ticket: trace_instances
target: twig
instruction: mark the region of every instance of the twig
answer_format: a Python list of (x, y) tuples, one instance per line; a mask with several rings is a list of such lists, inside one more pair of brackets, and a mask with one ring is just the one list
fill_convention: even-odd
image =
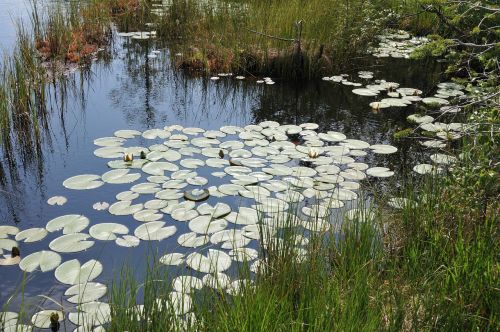
[(249, 31), (266, 37), (275, 39), (283, 41), (294, 42), (296, 42), (296, 39), (292, 39), (288, 38), (279, 37), (267, 34), (260, 32), (244, 27), (244, 29), (248, 30)]

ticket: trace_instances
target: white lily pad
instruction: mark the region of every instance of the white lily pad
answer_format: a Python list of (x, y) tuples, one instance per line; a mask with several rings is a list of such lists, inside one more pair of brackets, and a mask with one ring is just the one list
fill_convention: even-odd
[(199, 215), (197, 211), (192, 209), (177, 208), (172, 211), (171, 215), (174, 220), (180, 221), (182, 222), (189, 221), (195, 218)]
[(371, 176), (373, 177), (377, 177), (384, 178), (389, 177), (394, 175), (394, 172), (389, 169), (390, 168), (380, 167), (372, 167), (366, 170), (366, 174)]
[(184, 294), (192, 293), (194, 290), (198, 290), (202, 288), (203, 286), (202, 280), (196, 277), (192, 276), (178, 276), (172, 280), (172, 288), (177, 292)]
[(229, 255), (233, 260), (241, 262), (249, 262), (257, 258), (258, 258), (258, 251), (254, 249), (250, 248), (237, 248), (229, 251)]
[(43, 310), (36, 313), (32, 316), (31, 321), (34, 326), (38, 328), (46, 329), (51, 327), (51, 316), (52, 314), (56, 314), (58, 318), (59, 323), (60, 322), (64, 321), (64, 317), (65, 317), (62, 311), (54, 310)]
[(168, 131), (161, 129), (151, 129), (147, 130), (142, 133), (142, 137), (146, 138), (147, 139), (154, 139), (158, 138), (161, 139), (165, 139), (171, 136), (171, 133)]
[(142, 210), (143, 209), (143, 205), (142, 203), (136, 204), (132, 204), (132, 202), (130, 201), (118, 201), (110, 206), (108, 210), (110, 214), (117, 215), (131, 215)]
[(224, 203), (218, 203), (214, 206), (209, 205), (211, 204), (203, 203), (197, 209), (198, 212), (202, 215), (206, 215), (212, 218), (213, 219), (218, 219), (223, 217), (227, 215), (231, 212), (231, 207), (228, 205)]
[(183, 264), (185, 261), (185, 255), (181, 253), (169, 253), (160, 257), (159, 261), (161, 264), (168, 265), (177, 266)]
[(67, 289), (64, 295), (70, 297), (66, 300), (71, 303), (76, 303), (78, 304), (95, 301), (102, 297), (106, 294), (107, 290), (106, 285), (100, 283), (92, 282), (83, 283), (74, 285)]
[(102, 223), (91, 226), (89, 230), (89, 234), (94, 238), (98, 240), (107, 241), (112, 241), (117, 239), (117, 235), (124, 235), (129, 232), (128, 228), (124, 225), (116, 223)]
[(46, 229), (42, 228), (31, 228), (22, 231), (18, 233), (15, 237), (16, 241), (22, 241), (28, 243), (40, 241), (46, 237), (48, 233)]
[(139, 197), (139, 193), (138, 193), (131, 191), (125, 191), (120, 193), (115, 196), (117, 200), (124, 201), (131, 201)]
[(186, 262), (188, 266), (197, 271), (205, 273), (211, 273), (222, 272), (228, 269), (231, 265), (231, 260), (230, 256), (223, 252), (219, 250), (209, 249), (206, 256), (196, 252), (191, 254), (186, 258)]
[(20, 269), (26, 272), (32, 272), (39, 268), (42, 272), (46, 272), (55, 269), (61, 262), (61, 257), (58, 253), (51, 251), (47, 251), (43, 250), (38, 252), (33, 253), (23, 258), (19, 264)]
[(430, 158), (433, 162), (438, 164), (449, 165), (454, 163), (458, 160), (457, 159), (456, 157), (444, 154), (437, 153), (430, 156)]
[(118, 246), (130, 248), (131, 247), (137, 247), (140, 243), (140, 239), (132, 235), (125, 235), (121, 237), (116, 239), (115, 242)]
[(198, 235), (197, 233), (193, 232), (189, 232), (179, 236), (177, 240), (178, 244), (184, 247), (187, 247), (194, 248), (202, 246), (209, 242), (209, 237), (206, 235)]
[(259, 219), (258, 213), (256, 209), (245, 207), (240, 207), (238, 211), (238, 213), (234, 212), (231, 212), (226, 218), (226, 220), (232, 223), (240, 225), (246, 225), (257, 224)]
[(442, 172), (442, 169), (433, 165), (429, 164), (419, 164), (413, 167), (413, 171), (417, 173), (422, 175), (427, 174), (438, 173)]
[(102, 272), (103, 268), (102, 264), (98, 261), (93, 259), (86, 262), (82, 265), (78, 259), (74, 259), (65, 262), (58, 266), (55, 272), (55, 278), (62, 283), (70, 285), (83, 284), (93, 280), (99, 276)]
[(67, 202), (67, 198), (63, 196), (54, 196), (50, 198), (47, 201), (48, 204), (54, 206), (52, 205), (57, 205), (61, 206), (65, 204)]
[(230, 279), (226, 274), (222, 273), (212, 273), (214, 274), (209, 274), (205, 275), (202, 279), (203, 285), (217, 290), (224, 289), (230, 284)]
[(150, 162), (146, 164), (142, 167), (142, 171), (148, 174), (153, 175), (164, 175), (164, 171), (174, 172), (180, 169), (179, 168), (178, 166), (172, 163), (168, 162), (162, 162), (158, 161), (156, 162)]
[(182, 166), (189, 169), (195, 169), (201, 166), (205, 165), (205, 163), (203, 160), (199, 159), (188, 158), (186, 159), (182, 159), (180, 162), (181, 166)]
[[(78, 312), (71, 312), (68, 314), (68, 318), (73, 324), (78, 325), (82, 328), (82, 332), (86, 332), (91, 330), (93, 332), (106, 332), (102, 326), (102, 325), (108, 323), (111, 319), (111, 309), (109, 303), (91, 301), (93, 302), (89, 302), (80, 304), (77, 308)], [(76, 330), (76, 332), (80, 332), (80, 330)], [(93, 329), (91, 328), (97, 326)]]
[(77, 233), (81, 231), (87, 227), (89, 223), (89, 219), (82, 215), (72, 214), (70, 215), (66, 215), (55, 218), (49, 221), (46, 226), (47, 231), (52, 232), (58, 231), (62, 229), (64, 234), (68, 234)]
[(53, 240), (49, 244), (49, 248), (54, 251), (64, 253), (72, 253), (82, 251), (87, 249), (94, 245), (95, 242), (91, 240), (86, 240), (90, 238), (90, 234), (79, 233), (69, 234), (63, 235)]
[(69, 189), (78, 190), (85, 190), (98, 188), (104, 184), (104, 182), (100, 181), (100, 176), (91, 174), (86, 174), (84, 175), (80, 175), (72, 177), (67, 179), (63, 182), (63, 186)]
[(152, 221), (154, 222), (149, 222), (141, 225), (136, 228), (134, 232), (134, 235), (141, 240), (160, 241), (169, 237), (176, 233), (177, 229), (175, 226), (171, 226), (165, 227), (165, 222), (159, 221)]
[(117, 170), (112, 170), (107, 172), (102, 175), (102, 181), (113, 184), (120, 184), (129, 183), (133, 182), (137, 180), (141, 177), (141, 174), (137, 173), (133, 173), (129, 174), (130, 169), (115, 169)]
[(128, 139), (130, 138), (134, 138), (136, 136), (141, 135), (141, 132), (140, 132), (136, 130), (117, 130), (119, 131), (115, 131), (114, 134), (116, 137)]
[(391, 154), (397, 152), (398, 149), (395, 147), (390, 145), (380, 144), (370, 145), (370, 149), (372, 149), (373, 153), (380, 154)]
[(217, 232), (225, 229), (228, 225), (226, 220), (222, 219), (213, 219), (209, 216), (203, 215), (195, 218), (190, 221), (188, 226), (190, 230), (196, 233), (201, 234), (209, 234)]
[(99, 211), (107, 210), (109, 207), (109, 203), (105, 202), (95, 202), (92, 207), (96, 210)]

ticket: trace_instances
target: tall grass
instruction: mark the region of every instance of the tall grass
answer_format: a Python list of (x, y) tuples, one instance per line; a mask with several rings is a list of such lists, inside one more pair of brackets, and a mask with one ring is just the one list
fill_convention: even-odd
[(155, 24), (159, 37), (168, 40), (172, 49), (184, 55), (178, 60), (178, 66), (195, 70), (202, 70), (210, 73), (227, 72), (260, 75), (271, 75), (286, 78), (312, 78), (345, 67), (352, 61), (352, 57), (361, 54), (375, 35), (383, 26), (384, 18), (380, 9), (385, 1), (368, 2), (359, 0), (263, 1), (238, 1), (230, 2), (209, 0), (201, 2), (186, 0), (172, 0), (162, 14), (151, 18)]

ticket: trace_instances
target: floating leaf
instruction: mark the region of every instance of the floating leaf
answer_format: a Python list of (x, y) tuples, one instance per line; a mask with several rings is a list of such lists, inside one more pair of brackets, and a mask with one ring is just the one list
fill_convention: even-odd
[(107, 241), (111, 241), (116, 239), (117, 235), (124, 235), (128, 233), (128, 228), (124, 225), (116, 223), (102, 223), (91, 226), (89, 230), (89, 234), (93, 237), (98, 240)]
[(61, 256), (55, 252), (51, 251), (40, 251), (31, 254), (23, 258), (19, 264), (20, 269), (27, 272), (32, 272), (39, 268), (42, 272), (46, 272), (55, 269), (61, 262)]
[(80, 175), (69, 178), (63, 182), (63, 186), (69, 189), (78, 190), (85, 190), (98, 188), (104, 184), (104, 182), (100, 181), (100, 176), (91, 174), (87, 174), (83, 175)]
[(180, 208), (176, 208), (178, 209), (173, 210), (171, 214), (172, 218), (175, 220), (180, 221), (182, 222), (191, 220), (195, 218), (199, 215), (197, 211), (196, 210)]
[(48, 233), (46, 229), (42, 228), (30, 228), (32, 229), (27, 229), (20, 232), (15, 237), (16, 241), (23, 241), (27, 243), (35, 242), (39, 241), (43, 239), (47, 236)]
[(72, 253), (82, 251), (87, 249), (94, 245), (95, 242), (87, 239), (90, 238), (90, 235), (82, 233), (72, 233), (74, 234), (69, 234), (61, 236), (53, 240), (49, 244), (49, 248), (56, 252), (67, 253)]
[[(68, 315), (69, 320), (75, 325), (79, 325), (85, 329), (85, 331), (90, 330), (93, 332), (104, 332), (104, 329), (100, 325), (107, 323), (111, 320), (111, 309), (109, 303), (97, 302), (92, 301), (78, 305), (78, 312), (70, 312)], [(92, 327), (98, 325), (96, 328), (92, 329)]]
[(371, 145), (370, 148), (374, 153), (381, 154), (391, 154), (397, 152), (397, 148), (393, 146), (389, 145), (379, 144), (374, 144), (376, 145)]
[(157, 221), (163, 217), (163, 213), (158, 213), (158, 210), (143, 210), (137, 212), (133, 214), (133, 218), (138, 221), (145, 222)]
[(226, 274), (222, 273), (212, 273), (214, 274), (209, 274), (205, 275), (202, 279), (203, 285), (217, 290), (218, 289), (225, 289), (230, 283), (230, 279)]
[(142, 240), (159, 241), (163, 240), (173, 235), (178, 229), (174, 226), (164, 227), (165, 222), (157, 221), (152, 221), (154, 222), (149, 222), (139, 226), (135, 229), (134, 234), (136, 237)]
[(93, 280), (97, 277), (102, 273), (103, 268), (102, 264), (98, 261), (93, 259), (88, 261), (82, 265), (80, 263), (77, 259), (73, 259), (65, 262), (58, 266), (55, 271), (55, 275), (56, 279), (62, 283), (72, 285), (86, 283)]
[(117, 238), (115, 241), (116, 244), (120, 246), (129, 248), (132, 247), (136, 247), (140, 244), (140, 240), (136, 237), (132, 235), (125, 235), (120, 238)]
[(185, 260), (185, 255), (181, 253), (171, 253), (169, 254), (163, 255), (159, 260), (160, 263), (166, 265), (170, 265), (177, 266), (183, 264)]
[(394, 175), (394, 172), (387, 168), (383, 167), (373, 167), (366, 170), (366, 174), (371, 176), (374, 177), (378, 177), (382, 178), (389, 177)]
[(132, 201), (118, 201), (110, 206), (109, 209), (109, 213), (115, 215), (130, 215), (140, 211), (144, 208), (142, 203), (132, 205)]
[(129, 169), (115, 169), (117, 170), (112, 170), (107, 172), (102, 175), (102, 181), (113, 184), (119, 184), (130, 183), (136, 181), (142, 176), (138, 173), (133, 173), (129, 174)]
[(105, 202), (97, 202), (93, 204), (93, 209), (97, 210), (98, 211), (107, 210), (109, 207), (109, 203)]
[(202, 280), (198, 278), (193, 276), (178, 276), (172, 280), (172, 288), (177, 292), (185, 294), (191, 293), (195, 290), (200, 290), (203, 286)]
[(188, 225), (190, 230), (199, 234), (209, 234), (217, 232), (222, 230), (227, 227), (227, 221), (223, 219), (213, 219), (209, 216), (202, 215), (204, 216), (199, 216), (191, 220)]
[(66, 215), (55, 218), (51, 220), (47, 223), (46, 228), (49, 232), (53, 232), (58, 231), (62, 229), (63, 230), (63, 234), (67, 234), (78, 233), (87, 227), (89, 223), (89, 219), (82, 215), (73, 214), (69, 215)]
[(63, 196), (54, 196), (50, 198), (47, 201), (48, 204), (54, 206), (52, 205), (57, 205), (61, 206), (65, 204), (67, 202), (67, 198)]
[(223, 252), (219, 250), (209, 249), (206, 256), (199, 253), (195, 252), (186, 257), (186, 264), (194, 270), (205, 273), (209, 273), (222, 272), (228, 269), (231, 265), (231, 260), (230, 256)]
[(78, 303), (78, 304), (95, 301), (105, 295), (107, 291), (107, 287), (103, 284), (94, 282), (83, 283), (74, 285), (67, 289), (64, 295), (67, 296), (71, 296), (66, 300), (71, 303)]
[(194, 232), (190, 232), (183, 234), (179, 237), (177, 241), (181, 246), (185, 247), (189, 247), (193, 248), (198, 247), (204, 245), (209, 242), (209, 237), (205, 235), (198, 236), (198, 234)]
[(46, 329), (51, 327), (51, 315), (56, 314), (58, 318), (59, 323), (60, 322), (64, 321), (64, 315), (62, 311), (54, 310), (43, 310), (38, 312), (33, 315), (31, 321), (34, 326), (39, 328)]
[(256, 224), (258, 221), (258, 215), (257, 210), (251, 208), (245, 207), (240, 207), (238, 211), (238, 213), (232, 212), (226, 217), (227, 220), (232, 223), (242, 225), (247, 225)]

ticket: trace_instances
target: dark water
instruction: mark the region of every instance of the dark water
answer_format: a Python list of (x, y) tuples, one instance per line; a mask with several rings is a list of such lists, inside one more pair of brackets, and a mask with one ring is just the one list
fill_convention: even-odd
[[(69, 77), (69, 87), (64, 98), (58, 92), (51, 106), (50, 124), (38, 153), (20, 147), (1, 154), (0, 225), (15, 225), (21, 229), (44, 226), (50, 219), (67, 214), (85, 214), (92, 223), (115, 222), (126, 224), (131, 232), (140, 224), (129, 216), (114, 216), (105, 211), (92, 210), (93, 203), (100, 201), (114, 202), (115, 194), (128, 189), (131, 185), (106, 185), (91, 191), (66, 190), (61, 183), (71, 176), (82, 174), (101, 174), (109, 170), (106, 165), (107, 160), (94, 156), (93, 139), (113, 135), (114, 131), (121, 129), (136, 129), (141, 131), (175, 124), (213, 129), (226, 125), (242, 126), (268, 120), (294, 124), (313, 122), (320, 124), (320, 132), (331, 130), (343, 132), (347, 137), (364, 140), (372, 144), (385, 143), (399, 147), (398, 153), (389, 156), (379, 155), (363, 160), (368, 163), (389, 167), (399, 173), (416, 164), (419, 154), (418, 145), (402, 145), (392, 139), (393, 132), (406, 127), (405, 117), (415, 111), (414, 107), (386, 109), (374, 114), (368, 105), (373, 98), (354, 95), (351, 87), (321, 80), (297, 83), (285, 82), (275, 77), (276, 85), (258, 85), (253, 78), (242, 81), (226, 78), (216, 82), (203, 78), (192, 77), (172, 70), (168, 50), (163, 50), (157, 59), (147, 59), (146, 44), (117, 38), (112, 52), (113, 62), (94, 62), (90, 72), (84, 75), (78, 72)], [(95, 281), (106, 282), (115, 275), (124, 262), (133, 266), (140, 272), (146, 254), (151, 250), (158, 253), (181, 252), (174, 236), (159, 243), (147, 243), (143, 241), (139, 247), (128, 249), (116, 246), (113, 241), (108, 242), (96, 241), (96, 245), (83, 253), (61, 254), (64, 261), (78, 257), (82, 262), (94, 257), (103, 263), (105, 272)], [(438, 81), (440, 69), (437, 63), (414, 62), (402, 59), (376, 59), (369, 57), (360, 60), (358, 69), (375, 71), (375, 78), (400, 83), (402, 87), (420, 88), (428, 95)], [(25, 296), (29, 302), (37, 303), (39, 294), (51, 295), (60, 300), (66, 286), (58, 284), (51, 272), (30, 274)], [(15, 290), (23, 276), (18, 267), (0, 267), (0, 303), (4, 303)], [(48, 248), (48, 242), (60, 235), (58, 231), (49, 235), (43, 241), (30, 244), (19, 243), (23, 255)], [(64, 195), (69, 201), (63, 206), (50, 206), (45, 202), (53, 195)], [(186, 228), (186, 224), (172, 221), (166, 214), (162, 221), (178, 226), (177, 236)], [(0, 11), (12, 1), (0, 2)], [(137, 144), (153, 144), (138, 138)], [(16, 310), (19, 300), (17, 296), (12, 309)], [(215, 204), (218, 200), (211, 197), (208, 203)], [(5, 24), (5, 18), (1, 19), (0, 31)], [(10, 37), (1, 36), (8, 43)]]

